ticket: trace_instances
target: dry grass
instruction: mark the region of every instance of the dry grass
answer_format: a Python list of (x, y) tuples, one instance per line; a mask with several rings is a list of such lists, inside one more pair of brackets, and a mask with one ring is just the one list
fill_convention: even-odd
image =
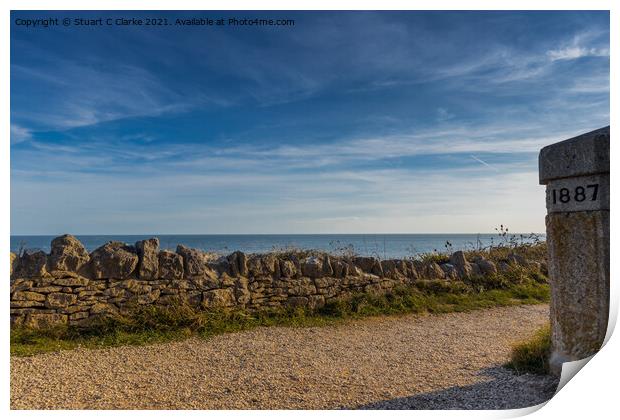
[(526, 373), (545, 374), (549, 374), (549, 361), (551, 346), (551, 330), (549, 325), (537, 331), (531, 338), (526, 341), (516, 344), (513, 348), (511, 356), (511, 360), (506, 366), (514, 370), (520, 374)]

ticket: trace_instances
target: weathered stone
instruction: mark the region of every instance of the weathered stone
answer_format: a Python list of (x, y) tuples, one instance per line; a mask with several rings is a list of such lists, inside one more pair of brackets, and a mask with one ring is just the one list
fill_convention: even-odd
[(51, 283), (58, 286), (73, 287), (87, 286), (89, 284), (89, 280), (83, 277), (75, 277), (71, 278), (57, 278), (53, 279)]
[(228, 260), (230, 264), (231, 270), (231, 275), (234, 277), (242, 276), (243, 277), (248, 277), (247, 256), (243, 252), (237, 251), (228, 256)]
[(17, 257), (16, 253), (10, 252), (10, 273), (11, 277), (13, 275), (14, 267), (14, 263), (16, 263)]
[(473, 273), (472, 272), (472, 266), (467, 260), (463, 251), (455, 251), (450, 257), (450, 263), (455, 266), (458, 273), (459, 278), (461, 279), (470, 277)]
[(39, 307), (35, 307), (37, 308), (11, 308), (10, 310), (10, 314), (19, 314), (38, 313), (57, 313), (57, 311), (53, 309), (46, 309)]
[(69, 271), (57, 270), (51, 270), (50, 269), (49, 274), (52, 278), (60, 279), (73, 278), (79, 278), (80, 276), (78, 273)]
[(65, 293), (55, 292), (57, 293), (51, 293), (47, 295), (46, 306), (52, 308), (63, 308), (72, 305), (77, 302), (77, 297), (75, 294)]
[(603, 173), (609, 173), (610, 161), (610, 126), (603, 128), (557, 143), (544, 147), (539, 153), (539, 178), (540, 184), (548, 184), (551, 180), (577, 177)]
[(176, 250), (177, 254), (181, 255), (182, 257), (184, 268), (185, 277), (203, 276), (207, 271), (212, 271), (207, 267), (206, 262), (207, 262), (203, 252), (197, 249), (189, 248), (183, 245), (178, 245)]
[(203, 306), (208, 308), (219, 307), (229, 307), (234, 306), (236, 300), (233, 291), (230, 289), (215, 289), (203, 293)]
[(249, 274), (250, 275), (255, 278), (263, 275), (263, 270), (262, 263), (261, 259), (259, 255), (251, 255), (247, 263)]
[(107, 303), (96, 303), (91, 306), (89, 311), (90, 315), (96, 315), (113, 316), (118, 314), (118, 309), (115, 305)]
[(146, 294), (152, 292), (152, 287), (150, 283), (146, 281), (126, 280), (120, 283), (120, 287), (124, 287), (130, 292), (134, 294)]
[(17, 267), (17, 277), (27, 278), (36, 277), (41, 277), (47, 275), (46, 265), (47, 267), (47, 256), (44, 251), (36, 250), (25, 250), (19, 258)]
[(55, 326), (61, 324), (66, 324), (68, 319), (68, 315), (54, 313), (52, 314), (32, 313), (26, 315), (22, 325), (28, 328), (39, 329), (43, 329)]
[(302, 263), (302, 275), (308, 277), (312, 278), (323, 277), (323, 270), (322, 261), (317, 257), (312, 256), (305, 259)]
[(440, 265), (441, 269), (445, 272), (445, 277), (452, 280), (456, 280), (459, 279), (459, 275), (458, 271), (454, 265), (449, 263), (445, 263)]
[(279, 267), (279, 261), (274, 255), (268, 254), (261, 257), (263, 270), (263, 275), (278, 277), (280, 276)]
[(24, 279), (13, 279), (11, 280), (10, 289), (10, 293), (13, 293), (17, 291), (24, 290), (25, 290), (35, 291), (40, 292), (36, 290), (32, 290), (34, 283), (32, 280)]
[(99, 279), (106, 278), (123, 279), (128, 278), (134, 271), (138, 262), (138, 256), (133, 252), (133, 248), (128, 246), (121, 242), (111, 241), (93, 251), (89, 264), (91, 273), (94, 279)]
[(166, 279), (179, 279), (183, 278), (184, 270), (183, 260), (182, 256), (176, 253), (167, 250), (163, 250), (158, 253), (159, 269), (159, 274), (161, 278)]
[(80, 320), (90, 317), (88, 312), (77, 312), (70, 315), (69, 316), (69, 322)]
[(313, 279), (303, 277), (298, 279), (291, 279), (288, 283), (288, 294), (295, 296), (305, 296), (318, 293), (317, 292)]
[(321, 295), (313, 295), (308, 297), (308, 307), (311, 309), (316, 309), (325, 306), (325, 297)]
[(390, 260), (385, 260), (381, 261), (381, 264), (383, 271), (385, 277), (393, 279), (402, 279), (407, 276), (408, 270), (406, 264), (403, 260), (398, 260), (392, 259)]
[(329, 277), (322, 277), (324, 278), (320, 278), (314, 279), (314, 284), (315, 284), (317, 288), (322, 289), (333, 286), (334, 285), (338, 282), (338, 279)]
[(496, 265), (492, 261), (484, 259), (480, 259), (476, 260), (476, 263), (482, 275), (493, 275), (497, 273), (498, 271)]
[(476, 263), (470, 263), (471, 271), (471, 276), (483, 276), (480, 266)]
[(137, 269), (138, 277), (142, 279), (156, 279), (159, 275), (159, 238), (151, 238), (146, 240), (137, 241), (135, 245), (138, 257), (138, 267)]
[(251, 295), (248, 289), (248, 280), (244, 277), (240, 277), (235, 280), (234, 291), (235, 298), (238, 305), (244, 306), (250, 301)]
[(217, 288), (221, 288), (223, 285), (221, 279), (215, 276), (208, 276), (205, 274), (200, 277), (193, 277), (189, 279), (190, 286), (189, 289), (199, 290), (203, 291)]
[(439, 265), (433, 261), (429, 261), (431, 262), (426, 263), (424, 267), (424, 277), (428, 279), (443, 279), (446, 277), (445, 273)]
[[(184, 277), (183, 255), (168, 251), (156, 252), (158, 271), (156, 278), (148, 279), (119, 275), (89, 279), (82, 277), (101, 256), (96, 254), (128, 253), (136, 260), (133, 272), (140, 276), (139, 251), (146, 262), (147, 251), (152, 255), (157, 251), (155, 244), (151, 247), (137, 242), (135, 249), (116, 241), (105, 245), (94, 252), (95, 256), (87, 266), (80, 269), (81, 274), (60, 270), (45, 272), (43, 276), (11, 279), (11, 321), (24, 323), (28, 314), (57, 314), (70, 316), (69, 321), (73, 325), (85, 325), (103, 316), (124, 315), (139, 305), (166, 306), (176, 304), (187, 304), (193, 307), (232, 307), (260, 310), (280, 307), (284, 305), (301, 306), (313, 309), (360, 292), (384, 294), (401, 284), (412, 284), (418, 276), (435, 279), (452, 278), (450, 289), (460, 283), (455, 278), (455, 267), (451, 264), (423, 263), (419, 261), (401, 260), (380, 261), (371, 257), (358, 257), (357, 263), (369, 271), (364, 271), (353, 263), (353, 259), (322, 254), (299, 261), (297, 254), (278, 258), (275, 254), (246, 256), (239, 251), (218, 259), (200, 251), (187, 248), (186, 254), (197, 264), (193, 272), (202, 274)], [(480, 269), (477, 263), (469, 263), (473, 271)], [(105, 266), (100, 264), (102, 273)], [(530, 265), (538, 263), (527, 261)]]
[(309, 298), (307, 297), (300, 297), (294, 296), (296, 297), (290, 297), (286, 300), (286, 304), (291, 307), (307, 307), (309, 303)]
[(554, 350), (553, 361), (557, 369), (563, 362), (577, 360), (591, 356), (599, 350), (606, 335), (609, 307), (609, 211), (604, 211), (593, 212), (553, 213), (547, 216), (547, 239), (550, 258), (549, 265), (551, 292), (552, 339)]
[(134, 297), (136, 303), (141, 305), (150, 304), (156, 301), (159, 297), (161, 292), (158, 290), (153, 290), (147, 293), (138, 295)]
[(70, 314), (68, 315), (73, 314), (79, 312), (84, 312), (84, 311), (88, 312), (88, 311), (92, 305), (87, 305), (77, 304), (79, 305), (74, 305), (61, 309), (60, 310), (61, 313)]
[(44, 303), (40, 301), (20, 300), (12, 300), (10, 304), (11, 309), (12, 308), (23, 308), (36, 307), (40, 307), (44, 306)]
[(12, 295), (11, 300), (16, 301), (39, 301), (43, 302), (47, 298), (43, 294), (30, 291), (17, 291)]
[(417, 263), (418, 262), (410, 261), (407, 263), (408, 273), (408, 278), (415, 280), (420, 278), (421, 274), (419, 271), (420, 268)]
[(221, 287), (233, 287), (235, 284), (235, 278), (230, 276), (226, 273), (222, 273), (222, 274), (219, 278), (219, 283)]
[(552, 372), (560, 374), (562, 363), (586, 358), (596, 353), (602, 345), (606, 334), (609, 315), (610, 281), (609, 159), (610, 153), (610, 128), (605, 128), (542, 148), (539, 158), (540, 183), (546, 185), (548, 213), (546, 219), (547, 242), (549, 259), (548, 266), (551, 289), (551, 300), (552, 352), (550, 363)]
[(51, 241), (51, 250), (49, 260), (49, 271), (63, 271), (76, 273), (88, 262), (90, 257), (86, 249), (78, 239), (71, 235), (66, 234), (58, 237)]
[(58, 292), (62, 290), (62, 287), (58, 286), (45, 286), (43, 287), (32, 287), (28, 290), (39, 293), (45, 293), (45, 294), (54, 292)]
[(333, 270), (331, 262), (329, 255), (324, 255), (324, 256), (322, 260), (322, 277), (329, 277), (333, 275)]
[(236, 269), (232, 265), (227, 256), (220, 256), (219, 257), (206, 263), (207, 267), (212, 271), (218, 274), (218, 276), (224, 274), (229, 275), (229, 276), (233, 275), (233, 270)]
[(292, 261), (288, 260), (281, 260), (280, 263), (280, 272), (282, 277), (287, 278), (291, 278), (295, 277), (296, 273), (296, 269), (295, 265)]
[(347, 277), (349, 270), (349, 265), (343, 261), (339, 259), (335, 259), (337, 260), (332, 261), (332, 268), (334, 273), (334, 277), (339, 278), (343, 278)]

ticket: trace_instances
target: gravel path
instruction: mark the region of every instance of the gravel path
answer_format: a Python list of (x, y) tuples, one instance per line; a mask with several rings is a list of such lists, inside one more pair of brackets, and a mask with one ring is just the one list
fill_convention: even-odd
[(95, 350), (82, 349), (11, 359), (11, 409), (288, 409), (380, 408), (438, 409), (447, 408), (516, 408), (534, 405), (549, 399), (555, 390), (556, 380), (529, 375), (517, 376), (500, 366), (508, 360), (511, 342), (525, 338), (548, 321), (548, 305), (498, 308), (474, 312), (426, 316), (376, 317), (331, 327), (311, 328), (264, 328), (214, 337), (208, 340), (194, 338), (185, 341), (137, 347), (130, 346)]

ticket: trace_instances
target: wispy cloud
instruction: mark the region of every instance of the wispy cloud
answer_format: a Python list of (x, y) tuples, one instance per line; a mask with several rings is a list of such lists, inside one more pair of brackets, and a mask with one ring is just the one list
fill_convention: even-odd
[[(56, 100), (53, 106), (48, 106), (49, 97), (40, 103), (28, 101), (28, 106), (14, 107), (13, 118), (28, 122), (45, 130), (63, 130), (121, 119), (148, 116), (155, 116), (188, 109), (192, 105), (180, 94), (171, 89), (150, 72), (140, 67), (123, 64), (90, 66), (59, 58), (49, 56), (46, 61), (50, 67), (56, 69), (56, 73), (42, 72), (38, 69), (22, 65), (12, 65), (12, 77), (25, 82), (27, 86), (38, 86), (40, 90)], [(29, 92), (25, 92), (21, 95), (17, 95), (17, 101), (25, 101)]]
[(17, 144), (32, 138), (31, 130), (16, 124), (11, 124), (10, 129), (10, 144)]
[(599, 31), (587, 31), (575, 35), (570, 43), (568, 43), (559, 48), (547, 51), (547, 56), (551, 61), (566, 60), (572, 60), (587, 57), (608, 57), (610, 53), (608, 47), (598, 47), (589, 45), (593, 40), (601, 35)]
[(295, 30), (260, 30), (209, 31), (202, 37), (191, 31), (87, 32), (80, 41), (50, 32), (44, 40), (32, 32), (12, 32), (12, 66), (11, 184), (12, 228), (16, 233), (78, 232), (340, 232), (487, 231), (498, 223), (509, 223), (514, 230), (543, 230), (544, 189), (538, 185), (536, 156), (541, 147), (609, 123), (609, 90), (608, 33), (604, 16), (595, 13), (566, 32), (565, 15), (530, 13), (384, 13), (302, 13)]

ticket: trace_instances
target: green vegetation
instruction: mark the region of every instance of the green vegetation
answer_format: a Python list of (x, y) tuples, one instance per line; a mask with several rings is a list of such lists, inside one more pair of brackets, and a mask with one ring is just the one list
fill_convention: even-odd
[(183, 339), (191, 336), (208, 337), (218, 334), (245, 330), (261, 326), (276, 326), (295, 327), (331, 325), (362, 317), (382, 315), (398, 315), (410, 313), (428, 313), (433, 314), (468, 311), (501, 306), (543, 303), (549, 301), (549, 288), (548, 284), (527, 271), (516, 268), (508, 273), (484, 278), (469, 279), (464, 281), (419, 280), (413, 286), (395, 288), (392, 292), (385, 295), (362, 293), (353, 296), (349, 299), (331, 303), (314, 311), (301, 308), (291, 308), (250, 313), (243, 311), (200, 311), (181, 304), (166, 308), (151, 306), (138, 307), (131, 313), (112, 319), (105, 319), (87, 327), (67, 326), (44, 330), (31, 330), (16, 327), (11, 330), (11, 355), (24, 356), (79, 347), (93, 348), (123, 345), (137, 345)]
[(516, 344), (513, 348), (510, 362), (506, 366), (514, 370), (520, 374), (524, 373), (545, 374), (549, 374), (549, 360), (551, 345), (551, 331), (550, 326), (545, 326), (536, 332), (529, 340)]

